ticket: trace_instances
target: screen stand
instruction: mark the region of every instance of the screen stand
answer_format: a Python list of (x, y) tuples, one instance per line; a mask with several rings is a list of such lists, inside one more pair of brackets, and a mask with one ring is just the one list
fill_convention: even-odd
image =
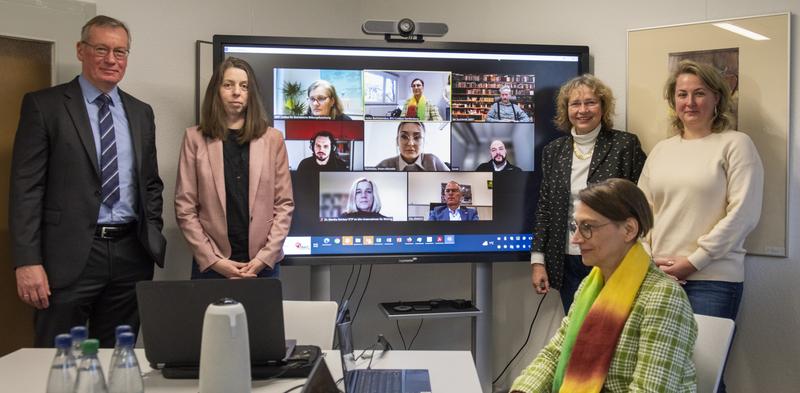
[[(492, 299), (493, 263), (473, 263), (473, 297), (475, 307), (482, 311), (472, 319), (472, 350), (482, 391), (488, 393), (492, 391)], [(310, 282), (311, 299), (316, 301), (325, 300), (330, 300), (331, 265), (311, 265), (310, 270)]]
[(330, 265), (312, 265), (310, 268), (310, 297), (312, 301), (327, 301), (331, 300), (331, 269)]
[(492, 390), (492, 313), (492, 286), (493, 276), (492, 263), (473, 263), (473, 297), (475, 306), (482, 312), (473, 318), (473, 354), (479, 379), (483, 392), (491, 392)]

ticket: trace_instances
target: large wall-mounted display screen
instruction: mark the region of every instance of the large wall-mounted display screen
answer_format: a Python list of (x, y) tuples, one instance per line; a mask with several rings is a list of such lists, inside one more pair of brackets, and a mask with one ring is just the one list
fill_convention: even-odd
[(543, 145), (562, 134), (553, 125), (555, 95), (563, 82), (588, 70), (588, 47), (427, 42), (423, 43), (393, 43), (363, 40), (334, 40), (239, 36), (214, 36), (214, 64), (229, 56), (240, 57), (254, 66), (265, 106), (275, 127), (283, 132), (289, 157), (296, 208), (284, 249), (288, 263), (470, 262), (528, 260), (540, 180), (539, 156)]

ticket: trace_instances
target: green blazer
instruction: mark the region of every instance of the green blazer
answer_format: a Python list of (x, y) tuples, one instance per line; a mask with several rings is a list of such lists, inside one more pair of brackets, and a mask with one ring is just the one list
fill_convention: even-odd
[[(602, 392), (696, 392), (696, 373), (692, 357), (697, 331), (696, 321), (685, 293), (678, 283), (661, 271), (651, 263), (617, 345)], [(565, 333), (573, 312), (572, 307), (554, 337), (515, 381), (510, 391), (538, 393), (550, 392)], [(576, 299), (580, 296), (583, 286), (583, 282), (576, 293)]]

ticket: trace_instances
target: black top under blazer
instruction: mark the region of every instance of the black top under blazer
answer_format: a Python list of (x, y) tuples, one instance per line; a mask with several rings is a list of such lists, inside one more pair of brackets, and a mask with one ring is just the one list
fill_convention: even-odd
[[(554, 140), (544, 147), (541, 161), (542, 173), (532, 251), (543, 253), (550, 286), (556, 289), (561, 289), (563, 281), (563, 263), (565, 254), (571, 183), (571, 175), (573, 155), (573, 138), (571, 134)], [(599, 131), (592, 156), (588, 175), (587, 184), (597, 183), (609, 178), (624, 178), (636, 183), (642, 170), (646, 156), (636, 135), (627, 132), (604, 128)]]

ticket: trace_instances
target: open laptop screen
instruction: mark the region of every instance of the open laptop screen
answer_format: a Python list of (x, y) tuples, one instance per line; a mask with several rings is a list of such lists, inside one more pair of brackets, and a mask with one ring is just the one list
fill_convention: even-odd
[(311, 372), (300, 393), (341, 393), (329, 370), (323, 356), (320, 356)]
[(356, 360), (354, 354), (351, 321), (337, 323), (336, 332), (340, 345), (340, 350), (345, 389), (345, 393), (419, 393), (431, 391), (429, 370), (419, 369), (356, 369)]
[(152, 368), (171, 367), (198, 367), (200, 358), (203, 321), (207, 305), (224, 297), (231, 298), (241, 303), (245, 309), (247, 317), (251, 360), (253, 365), (278, 364), (286, 355), (282, 302), (281, 281), (265, 277), (239, 280), (215, 279), (170, 281), (141, 281), (136, 288), (146, 357)]
[(339, 344), (340, 344), (340, 351), (342, 368), (345, 386), (350, 386), (351, 373), (348, 373), (356, 368), (355, 364), (356, 360), (354, 355), (353, 346), (353, 339), (351, 327), (351, 321), (337, 323), (336, 332)]

